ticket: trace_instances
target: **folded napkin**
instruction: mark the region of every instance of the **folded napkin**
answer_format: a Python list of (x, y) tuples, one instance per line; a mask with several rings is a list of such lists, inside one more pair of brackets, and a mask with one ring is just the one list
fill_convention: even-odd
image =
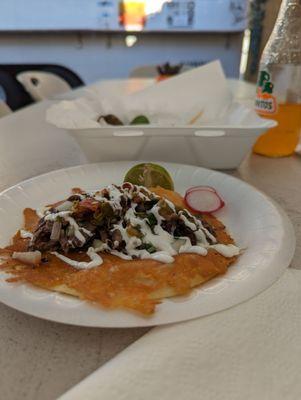
[(65, 100), (51, 105), (46, 114), (46, 120), (57, 127), (67, 129), (86, 129), (99, 128), (107, 125), (104, 121), (98, 122), (99, 115), (113, 114), (117, 116), (127, 125), (138, 115), (146, 115), (154, 126), (211, 125), (239, 126), (244, 125), (261, 125), (262, 121), (252, 107), (236, 103), (219, 61), (215, 61), (208, 64), (188, 71), (158, 83), (147, 80), (144, 84), (136, 80), (114, 81), (108, 81), (88, 88), (82, 93), (81, 97), (70, 100)]
[(120, 400), (178, 400), (243, 400), (295, 400), (301, 398), (301, 272), (290, 269), (270, 288), (251, 300), (225, 311), (195, 320), (154, 329), (62, 396), (60, 400), (97, 400), (101, 399)]

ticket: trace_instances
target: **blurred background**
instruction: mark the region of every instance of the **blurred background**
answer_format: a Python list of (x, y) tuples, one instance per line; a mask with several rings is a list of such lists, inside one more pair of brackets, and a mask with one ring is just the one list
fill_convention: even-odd
[(272, 29), (282, 0), (25, 0), (0, 0), (0, 99), (13, 111), (44, 97), (35, 89), (45, 77), (51, 77), (51, 90), (59, 92), (103, 79), (137, 77), (155, 77), (159, 73), (168, 75), (181, 72), (216, 59), (220, 59), (227, 77), (244, 79), (252, 82), (256, 81), (260, 55)]

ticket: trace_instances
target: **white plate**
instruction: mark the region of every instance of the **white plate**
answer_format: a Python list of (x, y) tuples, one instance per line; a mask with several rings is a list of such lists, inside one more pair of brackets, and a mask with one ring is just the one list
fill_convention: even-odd
[[(263, 194), (244, 182), (221, 173), (191, 166), (176, 164), (160, 163), (166, 167), (173, 177), (176, 190), (183, 194), (189, 186), (204, 184), (215, 187), (225, 200), (227, 206), (216, 214), (226, 225), (240, 247), (245, 250), (236, 264), (230, 267), (226, 275), (215, 279), (196, 289), (189, 296), (165, 300), (158, 307), (153, 317), (142, 317), (126, 311), (106, 311), (89, 303), (64, 295), (35, 288), (26, 284), (8, 284), (5, 280), (6, 274), (0, 275), (0, 301), (14, 308), (37, 317), (75, 325), (101, 327), (126, 327), (158, 325), (186, 320), (202, 316), (222, 310), (243, 302), (267, 288), (281, 275), (291, 262), (295, 247), (295, 238), (292, 226), (288, 218), (275, 203)], [(5, 191), (0, 194), (0, 246), (6, 246), (12, 236), (22, 223), (22, 210), (26, 207), (36, 208), (63, 198), (69, 194), (72, 187), (81, 187), (85, 189), (92, 189), (112, 183), (121, 183), (126, 171), (136, 162), (114, 162), (85, 165), (51, 172), (23, 182)]]

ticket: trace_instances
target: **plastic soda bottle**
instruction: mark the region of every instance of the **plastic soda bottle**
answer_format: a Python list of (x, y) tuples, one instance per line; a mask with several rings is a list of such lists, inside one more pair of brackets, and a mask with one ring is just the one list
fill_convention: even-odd
[(259, 115), (265, 118), (269, 118), (278, 121), (278, 126), (269, 130), (258, 139), (253, 148), (254, 152), (263, 155), (271, 157), (281, 157), (293, 154), (298, 143), (301, 130), (301, 0), (283, 0), (274, 29), (263, 52), (260, 64), (255, 104), (255, 108)]

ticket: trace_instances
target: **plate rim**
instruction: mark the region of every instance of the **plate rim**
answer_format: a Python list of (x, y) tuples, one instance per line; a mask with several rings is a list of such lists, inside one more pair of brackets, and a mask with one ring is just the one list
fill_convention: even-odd
[[(61, 172), (79, 169), (83, 167), (92, 168), (98, 166), (106, 167), (113, 165), (122, 168), (123, 165), (129, 167), (129, 164), (133, 164), (144, 162), (154, 162), (173, 167), (185, 167), (192, 168), (206, 172), (212, 173), (217, 176), (226, 176), (228, 180), (241, 184), (256, 192), (262, 196), (269, 204), (273, 206), (281, 218), (283, 228), (283, 232), (286, 228), (290, 241), (286, 239), (289, 249), (289, 253), (285, 258), (283, 265), (278, 272), (268, 284), (264, 284), (260, 289), (252, 290), (239, 302), (235, 301), (231, 304), (215, 311), (206, 313), (199, 316), (190, 316), (176, 320), (168, 320), (164, 322), (156, 322), (143, 316), (138, 319), (144, 322), (143, 324), (129, 323), (115, 324), (117, 323), (100, 325), (98, 322), (87, 323), (62, 320), (64, 318), (41, 315), (34, 310), (28, 311), (22, 309), (1, 298), (0, 302), (14, 309), (34, 317), (49, 321), (76, 326), (102, 328), (122, 328), (145, 327), (150, 327), (160, 325), (164, 325), (186, 321), (225, 310), (250, 299), (274, 284), (289, 266), (294, 256), (296, 244), (296, 238), (294, 228), (291, 221), (283, 209), (274, 200), (251, 184), (231, 175), (221, 172), (198, 166), (186, 164), (158, 161), (148, 161), (141, 160), (137, 161), (127, 160), (123, 161), (111, 161), (94, 163), (80, 164), (74, 166), (62, 168), (31, 177), (25, 180), (19, 182), (7, 188), (0, 192), (0, 198), (11, 190), (16, 189), (21, 185), (31, 183), (38, 179), (42, 179)], [(46, 293), (50, 291), (44, 289), (38, 288)], [(33, 285), (32, 287), (36, 289)]]

